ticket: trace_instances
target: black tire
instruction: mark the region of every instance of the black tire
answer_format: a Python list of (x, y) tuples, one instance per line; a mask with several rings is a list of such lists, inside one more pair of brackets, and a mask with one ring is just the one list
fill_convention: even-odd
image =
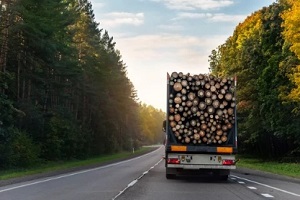
[(220, 180), (225, 181), (229, 180), (228, 179), (228, 175), (221, 175), (220, 178)]
[(166, 174), (166, 178), (169, 179), (175, 179), (176, 177), (176, 175), (174, 174)]

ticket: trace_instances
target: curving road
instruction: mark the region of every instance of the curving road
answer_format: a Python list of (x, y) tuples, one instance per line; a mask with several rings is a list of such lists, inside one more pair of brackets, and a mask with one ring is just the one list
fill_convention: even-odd
[(230, 176), (228, 181), (224, 182), (209, 177), (187, 178), (187, 177), (174, 180), (167, 180), (165, 177), (164, 163), (162, 158), (164, 154), (164, 148), (162, 147), (157, 150), (148, 154), (132, 159), (92, 169), (56, 176), (0, 187), (0, 200), (103, 200), (109, 200), (113, 199), (120, 200), (182, 200), (187, 199), (191, 200), (196, 199), (223, 200), (254, 200), (267, 199), (290, 200), (300, 200), (300, 180), (287, 178), (259, 172), (240, 169), (233, 172)]

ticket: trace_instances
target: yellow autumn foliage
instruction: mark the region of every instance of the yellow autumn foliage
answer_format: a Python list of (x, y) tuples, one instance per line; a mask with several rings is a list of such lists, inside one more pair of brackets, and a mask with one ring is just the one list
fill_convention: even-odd
[[(295, 54), (300, 61), (300, 1), (291, 0), (287, 0), (288, 5), (291, 7), (281, 14), (283, 21), (282, 25), (284, 29), (283, 34), (283, 36), (287, 44), (290, 45), (290, 50), (295, 53)], [(293, 74), (291, 75), (291, 79), (295, 85), (295, 87), (291, 92), (288, 97), (290, 100), (300, 102), (300, 66), (298, 66), (293, 70)]]
[(300, 1), (288, 0), (288, 4), (289, 3), (291, 7), (282, 14), (283, 23), (282, 25), (284, 28), (283, 35), (286, 41), (291, 45), (290, 49), (295, 53), (299, 60), (300, 58)]
[(257, 13), (253, 13), (250, 17), (249, 15), (244, 22), (239, 24), (236, 28), (236, 32), (237, 36), (238, 36), (236, 41), (237, 45), (237, 48), (240, 49), (243, 45), (246, 40), (258, 34), (260, 29), (261, 29), (262, 24), (261, 17), (261, 12), (255, 12)]

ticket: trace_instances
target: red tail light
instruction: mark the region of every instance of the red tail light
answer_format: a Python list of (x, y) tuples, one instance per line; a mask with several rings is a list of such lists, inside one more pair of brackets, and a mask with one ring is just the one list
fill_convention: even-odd
[(180, 160), (177, 158), (168, 158), (168, 162), (167, 160), (168, 164), (180, 164)]
[(222, 160), (222, 164), (225, 165), (234, 165), (235, 163), (235, 161), (233, 160)]

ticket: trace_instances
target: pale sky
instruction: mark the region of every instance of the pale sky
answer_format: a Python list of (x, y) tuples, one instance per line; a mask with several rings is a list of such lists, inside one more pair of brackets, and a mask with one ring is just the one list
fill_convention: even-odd
[(213, 49), (224, 43), (228, 37), (232, 35), (234, 30), (238, 23), (243, 22), (246, 17), (265, 6), (268, 6), (277, 0), (91, 0), (96, 20), (100, 23), (99, 28), (106, 30), (116, 43), (116, 48), (120, 51), (123, 60), (127, 67), (128, 77), (132, 82), (137, 92), (139, 98), (141, 102), (151, 105), (159, 109), (166, 110), (166, 82), (167, 72), (171, 73), (174, 71), (193, 74), (208, 73), (209, 64), (208, 57)]

